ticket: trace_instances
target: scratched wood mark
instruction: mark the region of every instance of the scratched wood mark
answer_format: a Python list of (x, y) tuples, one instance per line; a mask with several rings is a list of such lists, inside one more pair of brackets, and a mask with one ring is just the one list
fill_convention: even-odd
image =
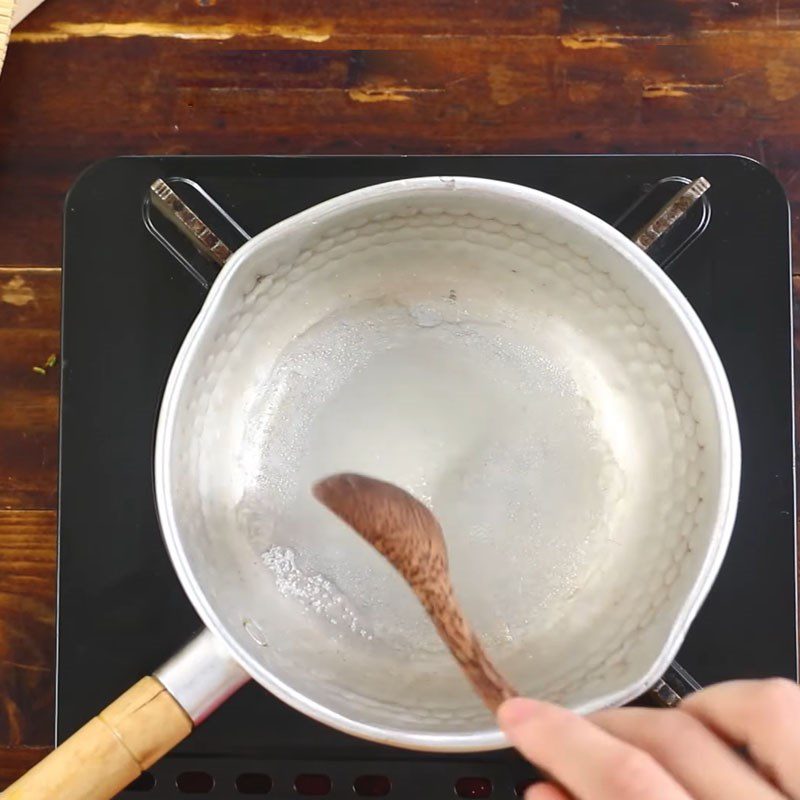
[[(133, 153), (398, 153), (738, 152), (757, 158), (778, 175), (792, 203), (796, 254), (800, 248), (800, 0), (496, 0), (490, 4), (460, 0), (337, 0), (107, 0), (49, 0), (14, 31), (0, 83), (0, 360), (0, 699), (0, 787), (44, 753), (52, 738), (55, 535), (57, 459), (58, 369), (44, 366), (59, 347), (61, 216), (65, 193), (81, 170), (100, 158)], [(800, 262), (795, 255), (795, 297), (800, 291)]]
[(0, 411), (0, 509), (54, 509), (56, 500), (58, 399), (59, 371), (56, 365), (46, 366), (59, 351), (60, 300), (60, 272), (55, 270), (0, 269)]

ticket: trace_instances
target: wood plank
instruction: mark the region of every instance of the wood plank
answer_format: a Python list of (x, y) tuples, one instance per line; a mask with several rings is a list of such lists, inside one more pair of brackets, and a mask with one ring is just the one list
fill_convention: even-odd
[(142, 35), (156, 35), (170, 25), (185, 36), (199, 36), (215, 25), (230, 33), (272, 30), (277, 38), (312, 42), (322, 34), (334, 41), (346, 36), (400, 34), (441, 38), (468, 35), (493, 36), (531, 36), (540, 33), (558, 33), (582, 31), (606, 31), (614, 34), (662, 36), (690, 31), (783, 28), (800, 24), (800, 2), (796, 0), (748, 0), (741, 2), (720, 2), (716, 0), (687, 0), (659, 3), (623, 0), (600, 4), (593, 0), (497, 0), (491, 3), (477, 3), (460, 0), (434, 0), (422, 6), (414, 0), (393, 0), (389, 8), (379, 0), (349, 0), (333, 3), (322, 0), (273, 0), (266, 6), (257, 0), (241, 0), (235, 4), (213, 0), (119, 0), (103, 6), (100, 14), (97, 7), (82, 0), (48, 0), (48, 4), (23, 23), (21, 33), (43, 32), (76, 35), (96, 35), (103, 30), (120, 33), (120, 26), (141, 25)]
[[(425, 46), (425, 40), (404, 40), (404, 47), (356, 52), (349, 50), (275, 50), (259, 37), (218, 42), (137, 37), (58, 41), (46, 44), (11, 42), (5, 82), (0, 89), (8, 113), (0, 121), (0, 132), (16, 150), (40, 147), (49, 154), (101, 141), (112, 130), (127, 145), (140, 142), (154, 148), (177, 122), (181, 134), (224, 144), (252, 134), (251, 125), (265, 125), (268, 134), (290, 128), (304, 135), (324, 119), (392, 139), (392, 133), (382, 126), (384, 112), (428, 128), (417, 135), (432, 144), (443, 132), (450, 143), (467, 141), (462, 122), (477, 123), (484, 119), (512, 127), (483, 131), (489, 145), (517, 139), (523, 130), (531, 142), (546, 141), (581, 121), (592, 133), (608, 128), (611, 136), (625, 140), (647, 135), (647, 122), (664, 123), (650, 135), (676, 136), (676, 126), (690, 117), (702, 125), (715, 122), (716, 129), (700, 128), (698, 133), (724, 138), (752, 132), (794, 134), (800, 111), (796, 78), (800, 69), (800, 31), (728, 32), (706, 37), (702, 42), (681, 38), (635, 40), (613, 48), (568, 46), (557, 36), (544, 37), (537, 43), (448, 39)], [(427, 112), (459, 102), (470, 113), (462, 120), (441, 119)], [(207, 127), (221, 108), (239, 112), (232, 125)], [(36, 87), (37, 103), (13, 90), (18, 80)], [(725, 132), (719, 118), (736, 118), (743, 130)], [(353, 91), (386, 90), (375, 99), (353, 98)], [(321, 143), (335, 136), (335, 130), (324, 130), (312, 141)], [(68, 64), (67, 76), (48, 68), (54, 62)], [(40, 176), (53, 165), (48, 159), (35, 174)], [(622, 137), (622, 123), (636, 126)], [(77, 88), (64, 93), (63, 80)], [(545, 126), (526, 130), (532, 120)], [(148, 62), (148, 72), (141, 73), (141, 60)], [(289, 116), (275, 117), (276, 106)], [(27, 137), (9, 137), (25, 130)], [(57, 123), (60, 136), (51, 136)]]
[(53, 728), (55, 621), (56, 535), (56, 513), (52, 511), (0, 511), (0, 746), (33, 745), (48, 745), (52, 743)]
[[(59, 354), (60, 334), (60, 270), (0, 269), (0, 419), (0, 509), (55, 509), (57, 476), (59, 367), (45, 368), (48, 357)], [(44, 368), (45, 374), (34, 371), (34, 367)]]
[[(219, 40), (197, 40), (151, 36), (69, 38), (47, 43), (13, 42), (0, 87), (0, 143), (5, 159), (0, 176), (0, 190), (6, 221), (0, 232), (0, 259), (7, 264), (37, 265), (59, 263), (63, 194), (82, 169), (94, 160), (121, 153), (384, 152), (741, 152), (757, 158), (776, 171), (791, 196), (796, 222), (800, 215), (800, 30), (783, 26), (773, 32), (758, 29), (623, 40), (575, 43), (559, 34), (543, 36), (534, 43), (520, 39), (402, 37), (389, 40), (410, 50), (275, 50), (274, 37), (260, 35)], [(17, 86), (32, 86), (33, 95), (16, 90)]]
[(470, 3), (468, 7), (460, 0), (437, 0), (427, 3), (423, 13), (415, 0), (394, 0), (389, 11), (380, 0), (354, 0), (332, 3), (321, 0), (273, 0), (266, 6), (256, 0), (228, 3), (211, 0), (118, 0), (104, 7), (102, 14), (80, 0), (48, 0), (48, 4), (22, 24), (19, 33), (41, 32), (67, 34), (79, 36), (97, 35), (105, 24), (111, 32), (119, 31), (119, 26), (132, 26), (132, 30), (141, 29), (141, 35), (162, 35), (163, 30), (173, 28), (187, 37), (198, 38), (208, 34), (210, 27), (222, 27), (217, 35), (266, 34), (288, 41), (313, 42), (340, 34), (378, 34), (388, 31), (398, 31), (413, 35), (440, 34), (445, 30), (450, 35), (488, 32), (494, 35), (524, 34), (532, 30), (555, 31), (560, 18), (560, 2), (549, 0), (533, 3), (516, 0), (498, 0), (490, 4)]

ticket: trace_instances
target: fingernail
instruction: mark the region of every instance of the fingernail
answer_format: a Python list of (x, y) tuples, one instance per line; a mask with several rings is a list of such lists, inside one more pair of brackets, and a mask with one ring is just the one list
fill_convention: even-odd
[(536, 717), (542, 706), (540, 702), (527, 698), (513, 698), (504, 702), (498, 710), (498, 722), (501, 728), (507, 730), (517, 727)]

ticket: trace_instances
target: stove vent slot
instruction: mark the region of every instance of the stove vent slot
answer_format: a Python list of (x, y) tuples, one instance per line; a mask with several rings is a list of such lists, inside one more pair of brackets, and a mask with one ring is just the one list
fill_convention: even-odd
[(492, 792), (492, 783), (488, 778), (468, 776), (460, 778), (456, 781), (454, 786), (456, 795), (460, 798), (487, 798), (491, 796)]
[(391, 781), (386, 775), (361, 775), (354, 780), (353, 787), (354, 791), (358, 797), (382, 797), (388, 795), (391, 790)]
[(212, 791), (214, 787), (214, 779), (209, 773), (201, 771), (188, 771), (180, 773), (177, 777), (175, 783), (179, 792), (185, 794), (206, 794)]
[(262, 796), (268, 794), (272, 787), (272, 781), (269, 775), (259, 773), (243, 773), (236, 778), (235, 785), (236, 789), (240, 794), (247, 795), (258, 795)]

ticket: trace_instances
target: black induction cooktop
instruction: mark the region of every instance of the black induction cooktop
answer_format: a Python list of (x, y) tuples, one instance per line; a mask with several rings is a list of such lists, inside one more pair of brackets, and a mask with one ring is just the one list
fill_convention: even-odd
[[(143, 200), (155, 178), (179, 178), (203, 188), (242, 228), (238, 231), (223, 221), (232, 237), (241, 239), (315, 203), (353, 189), (387, 180), (431, 174), (461, 174), (513, 181), (558, 195), (615, 224), (661, 179), (676, 176), (708, 178), (710, 217), (683, 238), (690, 246), (655, 253), (702, 318), (720, 354), (731, 383), (741, 428), (743, 463), (740, 505), (732, 542), (720, 574), (681, 651), (680, 661), (701, 683), (774, 674), (797, 678), (792, 346), (789, 219), (785, 195), (773, 176), (756, 162), (739, 156), (250, 157), (131, 157), (102, 162), (84, 173), (70, 192), (65, 210), (59, 545), (57, 738), (62, 740), (121, 691), (162, 662), (200, 627), (172, 571), (159, 533), (152, 488), (152, 453), (157, 409), (172, 360), (206, 293), (199, 281), (157, 242), (143, 222)], [(253, 684), (244, 688), (125, 795), (158, 798), (209, 792), (213, 797), (388, 796), (402, 798), (511, 797), (534, 773), (511, 751), (455, 757), (409, 753), (356, 740), (304, 718)]]

